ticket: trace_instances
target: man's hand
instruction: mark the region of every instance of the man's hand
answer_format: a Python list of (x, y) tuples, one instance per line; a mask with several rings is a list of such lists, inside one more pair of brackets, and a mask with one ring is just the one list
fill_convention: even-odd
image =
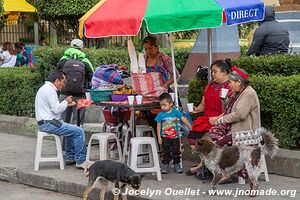
[(69, 103), (68, 104), (72, 103), (73, 101), (73, 100), (72, 96), (68, 96), (65, 100)]

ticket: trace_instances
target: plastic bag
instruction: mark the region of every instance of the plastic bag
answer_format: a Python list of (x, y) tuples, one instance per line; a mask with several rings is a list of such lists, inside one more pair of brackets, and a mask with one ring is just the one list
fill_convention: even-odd
[(128, 50), (131, 63), (130, 65), (130, 69), (132, 73), (138, 73), (138, 64), (137, 57), (136, 53), (135, 48), (131, 40), (128, 40)]
[(159, 97), (162, 93), (167, 92), (164, 86), (164, 85), (161, 74), (157, 72), (151, 72), (149, 73), (144, 73), (138, 74), (140, 73), (135, 73), (131, 75), (132, 79), (132, 85), (133, 89), (137, 94), (142, 95), (146, 97)]

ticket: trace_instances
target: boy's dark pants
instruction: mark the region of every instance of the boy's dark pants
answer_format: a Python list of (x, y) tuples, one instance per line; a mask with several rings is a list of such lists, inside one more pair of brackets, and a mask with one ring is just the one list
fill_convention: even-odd
[(177, 164), (180, 163), (181, 154), (180, 149), (180, 138), (175, 138), (173, 139), (162, 137), (162, 142), (163, 154), (163, 158), (162, 163), (165, 164), (169, 164), (170, 161), (173, 160), (173, 164)]

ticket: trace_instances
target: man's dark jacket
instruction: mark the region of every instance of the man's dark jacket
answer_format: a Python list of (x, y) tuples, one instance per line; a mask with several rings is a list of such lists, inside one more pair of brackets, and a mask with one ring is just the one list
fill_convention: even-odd
[(275, 12), (273, 7), (271, 6), (266, 6), (265, 9), (265, 17), (264, 21), (262, 21), (260, 26), (255, 31), (252, 43), (247, 53), (247, 55), (254, 55), (259, 56), (268, 54), (283, 53), (287, 53), (289, 44), (290, 43), (288, 30), (281, 24), (279, 22), (275, 21)]

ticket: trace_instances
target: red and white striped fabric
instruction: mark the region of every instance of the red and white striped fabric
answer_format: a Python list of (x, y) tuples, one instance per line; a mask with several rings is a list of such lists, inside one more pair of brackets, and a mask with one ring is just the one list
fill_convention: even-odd
[(132, 84), (133, 90), (138, 94), (147, 97), (159, 97), (159, 95), (165, 92), (167, 92), (164, 86), (163, 80), (161, 74), (157, 72), (152, 72), (148, 73), (132, 73), (131, 77), (132, 79)]

